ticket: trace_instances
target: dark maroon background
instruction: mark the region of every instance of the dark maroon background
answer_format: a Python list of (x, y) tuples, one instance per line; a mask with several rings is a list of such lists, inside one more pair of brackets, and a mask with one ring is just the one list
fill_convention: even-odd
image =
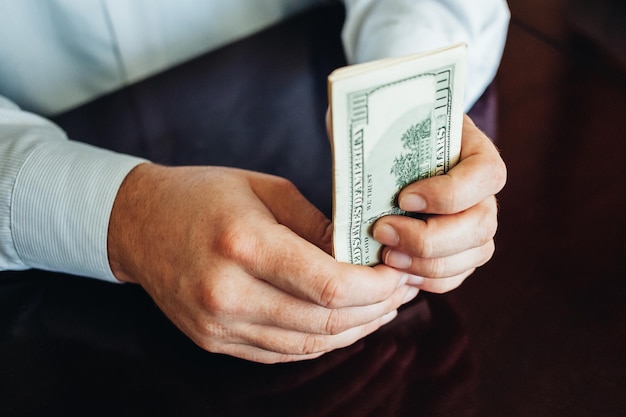
[[(0, 273), (0, 416), (58, 415), (105, 416), (165, 415), (170, 416), (524, 416), (626, 416), (626, 280), (625, 157), (626, 63), (625, 8), (620, 1), (510, 0), (513, 19), (501, 68), (494, 84), (471, 114), (495, 138), (509, 169), (509, 182), (499, 197), (501, 209), (496, 255), (457, 291), (441, 296), (422, 294), (392, 324), (352, 346), (310, 362), (265, 366), (204, 352), (187, 340), (160, 312), (140, 288), (38, 271)], [(329, 215), (331, 204), (330, 154), (323, 121), (326, 104), (325, 76), (343, 61), (338, 35), (343, 10), (331, 5), (105, 97), (55, 119), (73, 138), (148, 157), (160, 163), (233, 165), (283, 175), (295, 182), (309, 199)]]

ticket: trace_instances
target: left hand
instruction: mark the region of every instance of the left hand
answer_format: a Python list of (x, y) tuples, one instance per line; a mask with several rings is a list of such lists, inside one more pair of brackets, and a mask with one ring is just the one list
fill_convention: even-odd
[(504, 187), (506, 180), (506, 167), (496, 148), (487, 136), (480, 131), (469, 117), (464, 116), (461, 153), (459, 163), (446, 174), (419, 181), (404, 187), (399, 196), (400, 208), (407, 211), (433, 214), (424, 221), (404, 216), (385, 216), (376, 222), (373, 229), (374, 238), (386, 246), (382, 253), (382, 260), (387, 265), (414, 275), (410, 282), (425, 291), (443, 293), (458, 287), (476, 268), (486, 263), (492, 256), (495, 250), (494, 237), (497, 227), (497, 204), (495, 195)]

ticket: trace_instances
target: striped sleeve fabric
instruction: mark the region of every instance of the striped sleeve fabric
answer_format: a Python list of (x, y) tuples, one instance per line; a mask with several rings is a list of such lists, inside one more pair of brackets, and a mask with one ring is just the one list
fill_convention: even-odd
[(0, 270), (36, 268), (57, 271), (116, 282), (108, 263), (107, 246), (108, 221), (116, 194), (125, 176), (136, 166), (145, 161), (139, 158), (120, 154), (70, 140), (60, 128), (46, 119), (21, 110), (11, 102), (0, 97)]

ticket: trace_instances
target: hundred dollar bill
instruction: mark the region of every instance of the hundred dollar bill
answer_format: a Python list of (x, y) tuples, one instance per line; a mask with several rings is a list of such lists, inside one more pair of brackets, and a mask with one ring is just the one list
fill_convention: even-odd
[(466, 44), (460, 44), (428, 53), (389, 59), (340, 68), (328, 76), (334, 190), (333, 213), (334, 232), (333, 237), (334, 256), (338, 261), (364, 265), (373, 265), (380, 262), (381, 245), (372, 238), (371, 229), (376, 220), (383, 216), (392, 214), (409, 215), (397, 206), (397, 197), (401, 189), (414, 181), (445, 173), (458, 162), (460, 153), (465, 75)]

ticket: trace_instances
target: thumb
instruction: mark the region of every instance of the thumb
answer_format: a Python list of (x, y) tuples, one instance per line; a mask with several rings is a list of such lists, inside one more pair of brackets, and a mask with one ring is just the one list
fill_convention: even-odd
[(287, 227), (296, 234), (330, 254), (332, 250), (332, 223), (323, 213), (303, 196), (295, 185), (287, 179), (270, 175), (262, 174), (251, 179), (252, 189), (274, 217), (277, 222)]

